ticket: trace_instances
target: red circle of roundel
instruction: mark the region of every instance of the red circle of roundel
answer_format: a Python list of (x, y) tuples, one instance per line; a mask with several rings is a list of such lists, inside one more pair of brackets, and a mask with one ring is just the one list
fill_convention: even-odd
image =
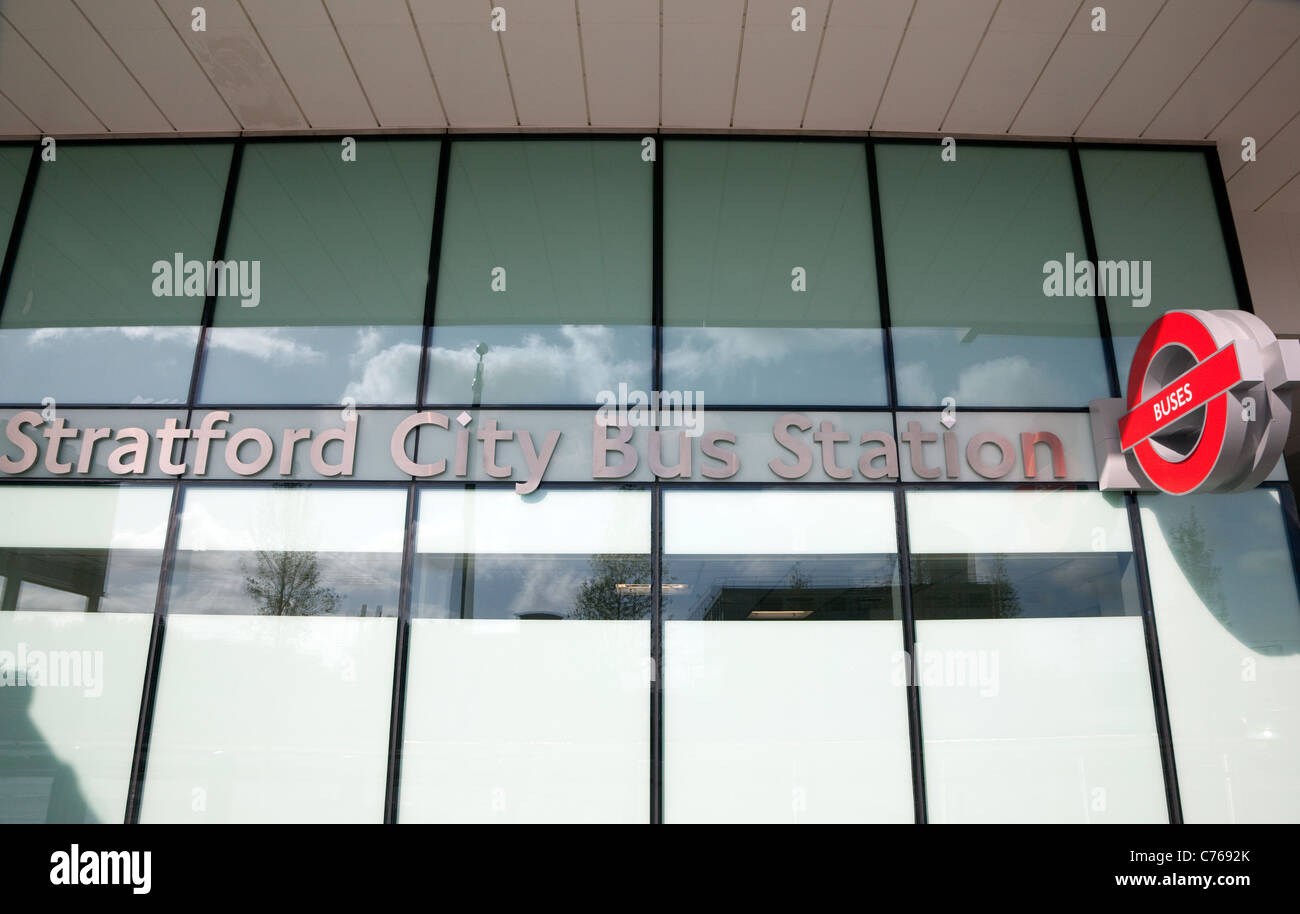
[[(1226, 435), (1228, 415), (1227, 395), (1218, 395), (1206, 403), (1203, 430), (1198, 443), (1189, 455), (1180, 461), (1170, 461), (1158, 455), (1149, 437), (1133, 447), (1133, 454), (1152, 483), (1166, 493), (1180, 495), (1194, 490), (1208, 478), (1219, 458)], [(1142, 392), (1148, 369), (1154, 356), (1167, 346), (1178, 345), (1190, 351), (1198, 363), (1213, 355), (1219, 348), (1210, 330), (1198, 319), (1188, 312), (1175, 311), (1167, 313), (1155, 321), (1142, 336), (1132, 361), (1127, 386), (1127, 409), (1132, 410), (1143, 401)]]

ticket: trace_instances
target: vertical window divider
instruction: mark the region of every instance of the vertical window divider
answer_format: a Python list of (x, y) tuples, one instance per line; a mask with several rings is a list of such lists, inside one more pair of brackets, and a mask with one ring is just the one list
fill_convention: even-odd
[(0, 268), (0, 316), (2, 314), (16, 260), (19, 245), (34, 192), (34, 189), (41, 163), (41, 146), (38, 141), (32, 147), (28, 166), (16, 208), (7, 245)]
[(435, 315), (448, 182), (453, 143), (448, 133), (440, 140), (438, 170), (435, 190), (434, 217), (431, 233), (426, 293), (423, 317), (422, 338), (415, 402), (421, 408), (427, 405), (427, 391), (429, 371), (431, 336)]
[[(409, 658), (410, 620), (413, 585), (416, 527), (418, 520), (418, 491), (415, 480), (411, 479), (408, 484), (397, 624), (395, 638), (389, 738), (383, 818), (385, 824), (397, 823), (400, 794), (401, 758), (404, 737), (405, 703)], [(427, 405), (426, 397), (432, 324), (435, 312), (442, 237), (452, 146), (449, 136), (445, 135), (440, 141), (425, 299), (422, 321), (421, 347), (415, 402), (418, 409)], [(413, 447), (418, 460), (419, 437), (417, 433)]]
[[(1068, 149), (1075, 186), (1078, 211), (1085, 242), (1086, 255), (1091, 263), (1098, 264), (1099, 258), (1088, 199), (1079, 146), (1072, 142)], [(1106, 300), (1099, 283), (1094, 296), (1099, 330), (1101, 334), (1108, 381), (1113, 399), (1122, 397), (1122, 387), (1116, 360)]]
[(890, 309), (877, 167), (874, 140), (869, 137), (864, 142), (867, 168), (867, 175), (878, 297), (878, 301), (888, 406), (891, 414), (898, 409), (898, 402), (895, 378), (895, 367), (892, 340), (892, 323)]
[[(242, 137), (234, 141), (225, 191), (212, 258), (214, 262), (223, 260), (231, 222), (245, 142)], [(196, 403), (203, 369), (209, 332), (214, 320), (216, 301), (215, 285), (205, 297), (186, 407), (192, 412)]]
[(138, 824), (157, 691), (166, 622), (166, 610), (175, 555), (183, 490), (179, 479), (173, 483), (151, 630), (143, 679), (143, 685), (129, 779), (124, 824)]
[(397, 823), (401, 770), (410, 629), (410, 609), (412, 596), (416, 525), (418, 520), (418, 492), (414, 478), (408, 484), (397, 623), (396, 627), (390, 726), (383, 819), (384, 824)]
[[(663, 701), (663, 629), (661, 584), (662, 580), (662, 484), (656, 479), (651, 481), (651, 656), (649, 760), (650, 824), (663, 824), (663, 774), (664, 752)], [(665, 151), (662, 134), (656, 133), (652, 201), (652, 390), (662, 390), (663, 310), (663, 159)]]
[(1170, 824), (1183, 824), (1182, 812), (1164, 677), (1157, 633), (1150, 579), (1140, 515), (1136, 494), (1128, 491), (1125, 496), (1138, 588), (1151, 682), (1154, 714), (1165, 786), (1168, 813)]
[(908, 717), (915, 824), (926, 824), (928, 816), (927, 810), (919, 686), (915, 672), (918, 667), (916, 656), (915, 620), (912, 599), (910, 565), (910, 548), (907, 525), (906, 492), (902, 485), (892, 485), (895, 504), (896, 546), (898, 550), (900, 583), (900, 599), (902, 611), (903, 644), (907, 674), (905, 683)]
[[(183, 491), (181, 478), (174, 481), (156, 595), (153, 623), (147, 652), (142, 694), (132, 759), (124, 822), (135, 825), (139, 820), (157, 692), (166, 623), (166, 610), (175, 555)], [(227, 178), (212, 257), (213, 261), (222, 261), (229, 231), (245, 140), (241, 137), (233, 141)], [(209, 328), (212, 324), (216, 303), (215, 288), (205, 297), (185, 408), (187, 427), (194, 413)]]
[(1253, 313), (1254, 309), (1243, 257), (1227, 191), (1221, 163), (1216, 146), (1205, 147), (1204, 153), (1218, 217), (1235, 289), (1238, 308)]

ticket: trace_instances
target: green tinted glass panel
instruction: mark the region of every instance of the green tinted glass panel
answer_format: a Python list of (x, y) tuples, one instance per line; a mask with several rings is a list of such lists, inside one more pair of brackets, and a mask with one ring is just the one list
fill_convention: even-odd
[(177, 251), (187, 260), (208, 261), (212, 256), (231, 153), (229, 144), (127, 144), (117, 145), (61, 145), (55, 162), (42, 162), (0, 323), (4, 328), (179, 325), (199, 323), (204, 296), (154, 295), (154, 265), (161, 260), (170, 265)]
[(681, 141), (665, 144), (664, 386), (669, 389), (700, 389), (716, 403), (884, 403), (886, 396), (865, 151), (860, 143)]
[[(0, 317), (0, 402), (38, 402), (45, 396), (68, 402), (177, 402), (187, 397), (205, 294), (204, 267), (213, 253), (231, 154), (228, 143), (136, 143), (119, 145), (61, 145), (54, 161), (42, 162), (19, 245), (14, 270)], [(188, 290), (172, 266), (193, 263), (194, 281)]]
[(1145, 290), (1131, 288), (1107, 295), (1108, 312), (1122, 385), (1139, 337), (1154, 320), (1166, 311), (1184, 309), (1229, 309), (1239, 307), (1205, 153), (1186, 151), (1084, 149), (1080, 151), (1099, 261), (1128, 261), (1132, 278), (1132, 261), (1149, 263)]
[(440, 144), (436, 141), (359, 139), (355, 161), (344, 161), (339, 141), (251, 143), (244, 149), (225, 259), (260, 261), (261, 297), (255, 307), (248, 307), (239, 295), (221, 296), (213, 322), (218, 326), (303, 326), (381, 324), (422, 324)]
[(652, 207), (653, 165), (642, 160), (639, 140), (462, 141), (452, 148), (430, 365), (429, 397), (436, 402), (594, 402), (600, 390), (616, 389), (619, 381), (647, 389), (650, 382), (652, 299)]
[(1094, 297), (1049, 296), (1044, 287), (1045, 268), (1052, 260), (1063, 264), (1069, 254), (1082, 261), (1087, 258), (1069, 156), (1065, 149), (959, 146), (955, 161), (943, 162), (938, 144), (879, 144), (877, 158), (899, 403), (931, 407), (950, 395), (961, 405), (1079, 406), (1109, 393)]
[(440, 146), (437, 141), (360, 139), (354, 161), (345, 161), (338, 141), (253, 143), (244, 152), (226, 252), (226, 262), (236, 262), (242, 279), (255, 267), (257, 283), (246, 283), (218, 298), (199, 397), (206, 403), (337, 403), (347, 396), (359, 403), (414, 403), (416, 389)]

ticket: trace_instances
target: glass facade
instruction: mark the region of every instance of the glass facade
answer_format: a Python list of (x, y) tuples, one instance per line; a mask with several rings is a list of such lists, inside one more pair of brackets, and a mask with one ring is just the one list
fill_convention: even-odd
[[(0, 146), (0, 249), (7, 252), (0, 322), (0, 757), (0, 822), (704, 822), (1120, 822), (1297, 820), (1300, 613), (1292, 490), (1280, 473), (1251, 493), (1183, 498), (1098, 492), (1087, 424), (1088, 400), (1120, 394), (1136, 336), (1165, 309), (1239, 306), (1206, 150), (964, 142), (955, 163), (921, 140), (671, 137), (442, 138), (360, 137), (353, 162), (323, 139), (61, 144), (57, 162), (41, 162), (28, 145)], [(700, 397), (701, 435), (654, 414), (621, 439), (591, 419), (595, 405), (660, 390)], [(1149, 289), (1054, 291), (1050, 264), (1088, 260), (1094, 255), (1144, 262)], [(170, 422), (188, 432), (161, 444), (146, 431)]]

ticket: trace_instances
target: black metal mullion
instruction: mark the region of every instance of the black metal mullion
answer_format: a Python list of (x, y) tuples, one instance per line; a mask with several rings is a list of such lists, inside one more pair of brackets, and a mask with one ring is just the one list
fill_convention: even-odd
[(387, 824), (397, 823), (399, 801), (410, 634), (410, 618), (413, 584), (415, 545), (415, 533), (418, 520), (418, 489), (413, 479), (408, 485), (398, 611), (394, 658), (389, 741), (383, 822)]
[(899, 561), (900, 589), (904, 650), (906, 699), (907, 703), (915, 824), (924, 824), (928, 821), (921, 713), (920, 688), (917, 675), (918, 661), (916, 655), (915, 618), (912, 600), (912, 585), (910, 565), (910, 547), (907, 523), (906, 492), (901, 484), (892, 485), (895, 507), (896, 536)]
[(41, 144), (37, 143), (33, 145), (23, 186), (20, 194), (3, 260), (0, 264), (0, 317), (2, 314), (16, 260), (20, 239), (23, 233), (41, 163)]
[(454, 143), (447, 137), (441, 141), (435, 192), (434, 215), (430, 243), (425, 304), (423, 316), (422, 342), (417, 380), (416, 405), (423, 409), (427, 404), (427, 395), (432, 327), (435, 317), (437, 292), (450, 165)]
[(1242, 253), (1220, 160), (1216, 146), (1204, 149), (1204, 154), (1209, 174), (1224, 244), (1228, 259), (1239, 309), (1254, 313), (1254, 309)]
[[(662, 561), (662, 526), (663, 490), (659, 480), (653, 480), (650, 487), (651, 507), (651, 642), (650, 723), (649, 745), (650, 757), (650, 824), (663, 824), (664, 776), (663, 674)], [(661, 390), (663, 379), (663, 272), (664, 180), (663, 159), (665, 152), (662, 136), (656, 133), (652, 183), (652, 390)]]
[[(1075, 187), (1077, 204), (1088, 260), (1095, 265), (1099, 259), (1079, 147), (1073, 143), (1069, 147), (1069, 154)], [(1099, 330), (1101, 336), (1108, 381), (1112, 398), (1121, 398), (1123, 389), (1118, 370), (1106, 298), (1103, 294), (1099, 282), (1094, 290), (1094, 297)]]
[[(212, 257), (213, 262), (223, 261), (227, 242), (244, 149), (244, 141), (240, 139), (233, 144), (227, 180)], [(201, 316), (199, 337), (196, 344), (192, 374), (187, 396), (187, 407), (192, 411), (197, 403), (199, 387), (205, 359), (209, 333), (213, 323), (216, 305), (216, 284), (211, 282), (205, 298)]]
[(1164, 780), (1169, 821), (1173, 824), (1183, 824), (1182, 811), (1169, 711), (1158, 639), (1149, 571), (1146, 560), (1146, 552), (1137, 496), (1129, 491), (1125, 496), (1133, 558), (1135, 566), (1152, 690), (1153, 707)]
[(183, 490), (181, 481), (173, 482), (162, 560), (160, 567), (150, 639), (147, 651), (141, 699), (129, 778), (124, 824), (138, 824), (156, 700), (166, 622), (166, 607), (168, 601)]
[(869, 138), (865, 143), (865, 148), (876, 275), (884, 361), (888, 408), (892, 411), (899, 409), (895, 375), (895, 362), (892, 341), (892, 317), (890, 309), (877, 165), (875, 151), (875, 140)]

